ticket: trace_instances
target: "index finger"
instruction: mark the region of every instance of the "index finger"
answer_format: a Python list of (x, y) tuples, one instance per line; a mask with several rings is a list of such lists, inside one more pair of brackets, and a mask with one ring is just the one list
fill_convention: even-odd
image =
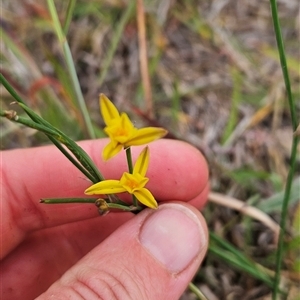
[[(91, 183), (53, 146), (47, 146), (37, 148), (12, 150), (2, 152), (2, 211), (3, 219), (2, 224), (3, 232), (2, 237), (5, 242), (10, 240), (8, 249), (20, 242), (28, 232), (42, 228), (55, 226), (66, 223), (94, 217), (99, 215), (93, 204), (78, 204), (44, 205), (39, 203), (40, 198), (65, 197), (86, 197), (83, 192)], [(150, 163), (147, 175), (150, 179), (147, 187), (158, 201), (166, 201), (170, 200), (189, 201), (197, 198), (206, 189), (208, 180), (208, 170), (205, 160), (199, 151), (186, 143), (170, 140), (160, 140), (150, 144)], [(108, 142), (107, 138), (100, 140), (79, 142), (80, 146), (89, 154), (106, 179), (119, 179), (123, 172), (127, 170), (127, 165), (124, 151), (107, 162), (102, 161), (101, 154), (103, 148)], [(134, 161), (141, 151), (141, 147), (133, 147), (132, 152)], [(202, 195), (198, 201), (199, 207), (206, 199), (206, 195)]]

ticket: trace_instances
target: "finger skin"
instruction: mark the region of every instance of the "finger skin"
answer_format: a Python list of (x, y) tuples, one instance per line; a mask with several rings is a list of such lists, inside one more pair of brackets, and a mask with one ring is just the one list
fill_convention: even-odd
[[(152, 213), (157, 214), (159, 210), (163, 209), (170, 208), (172, 204), (161, 205), (158, 211), (147, 209), (124, 224), (112, 234), (102, 243), (96, 247), (66, 273), (43, 294), (38, 298), (39, 300), (52, 298), (55, 299), (120, 299), (125, 300), (146, 299), (150, 300), (159, 299), (178, 299), (185, 289), (199, 267), (207, 250), (208, 240), (207, 228), (204, 220), (198, 210), (186, 204), (180, 204), (190, 209), (197, 218), (201, 228), (201, 235), (199, 249), (188, 264), (178, 271), (172, 271), (158, 260), (150, 253), (144, 247), (139, 236), (143, 228), (143, 224)], [(181, 222), (177, 222), (177, 227), (184, 226), (185, 219)], [(190, 236), (194, 239), (199, 239), (200, 233)], [(185, 250), (190, 252), (189, 245), (184, 244)]]
[[(33, 231), (96, 217), (98, 213), (93, 204), (43, 205), (39, 203), (39, 198), (64, 197), (76, 197), (85, 196), (83, 192), (91, 183), (84, 179), (82, 174), (53, 146), (14, 150), (2, 152), (1, 169), (2, 178), (1, 185), (3, 200), (1, 210), (6, 213), (2, 215), (2, 233), (3, 247), (1, 247), (1, 259), (20, 243)], [(160, 140), (150, 144), (150, 164), (147, 174), (150, 180), (147, 186), (158, 201), (178, 200), (183, 201), (192, 201), (197, 208), (203, 206), (207, 197), (208, 167), (201, 153), (191, 146), (183, 142), (168, 140)], [(106, 138), (101, 140), (80, 142), (81, 146), (91, 157), (107, 179), (119, 179), (126, 168), (125, 152), (106, 162), (101, 161), (101, 151), (108, 141)], [(143, 147), (133, 147), (133, 153), (134, 161)]]
[(118, 213), (117, 217), (112, 213), (102, 217), (98, 216), (91, 219), (75, 222), (34, 232), (3, 260), (0, 264), (0, 275), (2, 287), (1, 298), (3, 300), (19, 299), (26, 300), (31, 300), (43, 293), (54, 282), (80, 259), (112, 233), (121, 225), (135, 216), (129, 213)]

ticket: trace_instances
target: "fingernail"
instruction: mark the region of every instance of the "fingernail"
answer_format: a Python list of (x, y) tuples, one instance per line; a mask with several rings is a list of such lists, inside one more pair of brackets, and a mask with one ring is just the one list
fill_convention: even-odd
[(142, 245), (147, 249), (150, 254), (167, 268), (171, 273), (178, 273), (182, 271), (197, 257), (200, 252), (207, 244), (207, 238), (198, 218), (189, 208), (179, 204), (173, 203), (160, 206), (159, 209), (149, 216), (145, 221), (141, 229), (139, 238)]

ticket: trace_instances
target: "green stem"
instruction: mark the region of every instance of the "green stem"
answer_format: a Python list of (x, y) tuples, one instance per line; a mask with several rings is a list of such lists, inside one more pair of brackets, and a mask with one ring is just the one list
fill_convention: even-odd
[(63, 48), (67, 65), (74, 88), (77, 97), (78, 103), (82, 113), (87, 129), (89, 135), (92, 139), (96, 138), (96, 137), (91, 120), (89, 116), (89, 115), (85, 101), (83, 96), (78, 78), (74, 64), (74, 63), (69, 45), (66, 40), (65, 40), (63, 44)]
[(270, 0), (271, 4), (272, 16), (273, 24), (276, 37), (277, 44), (283, 76), (287, 93), (289, 104), (292, 122), (293, 131), (296, 131), (298, 125), (295, 106), (291, 89), (291, 86), (289, 76), (287, 63), (285, 53), (284, 45), (281, 32), (279, 20), (276, 0)]
[(65, 36), (67, 35), (71, 21), (74, 9), (76, 2), (76, 0), (70, 0), (68, 4), (67, 12), (64, 23), (63, 28), (63, 32)]
[(133, 165), (132, 160), (131, 149), (129, 146), (126, 150), (126, 155), (128, 167), (129, 173), (132, 174), (133, 172)]
[(114, 203), (107, 203), (108, 207), (110, 208), (119, 209), (125, 211), (131, 212), (133, 211), (137, 211), (138, 209), (137, 207), (127, 206)]
[[(239, 251), (229, 243), (224, 240), (214, 233), (212, 232), (209, 233), (210, 240), (216, 243), (223, 248), (225, 249), (223, 250), (227, 250), (231, 253), (236, 257), (237, 257), (239, 261), (245, 265), (249, 264), (249, 259), (245, 256), (245, 254)], [(252, 265), (252, 261), (250, 264), (251, 265)]]
[(276, 265), (273, 292), (272, 299), (275, 300), (277, 299), (277, 297), (279, 286), (281, 269), (283, 257), (284, 239), (285, 234), (286, 230), (286, 222), (288, 210), (289, 201), (291, 192), (292, 184), (296, 168), (297, 150), (298, 143), (299, 141), (299, 137), (294, 137), (292, 145), (290, 163), (290, 169), (288, 174), (282, 206), (280, 222), (280, 227), (281, 229), (279, 234), (278, 247), (276, 255)]
[(26, 105), (24, 101), (22, 99), (16, 92), (6, 79), (3, 75), (4, 74), (0, 73), (0, 81), (7, 90), (16, 101), (25, 105)]
[(59, 41), (62, 47), (67, 66), (71, 79), (73, 86), (82, 115), (85, 122), (86, 128), (88, 133), (91, 138), (96, 138), (95, 134), (90, 117), (89, 116), (87, 108), (82, 93), (79, 82), (70, 48), (65, 35), (62, 29), (58, 16), (55, 5), (53, 0), (47, 0), (48, 6), (51, 16), (54, 28)]
[(229, 251), (224, 250), (222, 247), (219, 247), (210, 245), (209, 248), (209, 254), (212, 254), (219, 258), (220, 260), (224, 261), (229, 265), (234, 267), (239, 270), (241, 270), (248, 273), (249, 274), (253, 277), (263, 282), (271, 288), (273, 287), (273, 281), (271, 277), (257, 269), (255, 265), (254, 265), (252, 261), (249, 261), (247, 265), (245, 262), (239, 260), (234, 254)]
[[(48, 127), (44, 125), (23, 117), (19, 116), (13, 111), (0, 111), (0, 116), (5, 117), (12, 121), (19, 123), (31, 128), (35, 129), (44, 133), (48, 136), (50, 136), (59, 142), (64, 144), (74, 155), (78, 160), (86, 169), (91, 175), (87, 176), (93, 181), (91, 182), (95, 183), (103, 180), (103, 176), (95, 166), (90, 158), (82, 148), (76, 144), (73, 140), (69, 139), (66, 135), (59, 131), (54, 128)], [(20, 103), (20, 105), (25, 111), (30, 109), (27, 106)], [(37, 116), (33, 111), (29, 111), (33, 116)], [(77, 166), (77, 164), (74, 165)]]
[(89, 172), (89, 171), (85, 169), (81, 164), (76, 161), (56, 139), (49, 135), (47, 135), (48, 137), (51, 141), (66, 157), (72, 164), (76, 167), (90, 180), (94, 183), (96, 183), (99, 181), (93, 177)]
[[(126, 150), (126, 155), (128, 167), (129, 173), (132, 174), (133, 172), (133, 165), (131, 152), (131, 148), (129, 146)], [(136, 207), (138, 207), (138, 202), (135, 196), (132, 193), (132, 197), (133, 205)]]
[[(286, 228), (286, 221), (287, 217), (288, 207), (292, 184), (292, 182), (295, 172), (296, 167), (297, 147), (299, 141), (299, 137), (294, 134), (291, 152), (290, 164), (290, 168), (287, 179), (281, 213), (280, 226), (281, 228), (279, 236), (278, 244), (278, 248), (276, 256), (276, 266), (274, 283), (272, 299), (275, 300), (277, 299), (279, 289), (280, 275), (282, 265), (283, 255), (283, 249), (284, 239)], [(285, 53), (284, 45), (282, 37), (280, 25), (276, 0), (270, 0), (272, 15), (273, 24), (275, 33), (282, 71), (288, 98), (293, 130), (295, 132), (297, 128), (298, 123), (297, 121), (295, 104), (293, 98), (289, 76), (287, 63)]]
[(107, 52), (107, 54), (104, 59), (100, 77), (99, 76), (99, 80), (98, 85), (101, 86), (105, 78), (112, 61), (119, 42), (122, 36), (122, 33), (127, 23), (134, 11), (136, 1), (129, 1), (129, 2), (124, 13), (121, 18), (117, 24), (117, 27), (115, 31), (112, 35), (112, 41)]
[[(53, 142), (53, 138), (57, 138), (59, 142), (65, 144), (67, 148), (71, 151), (81, 164), (90, 174), (88, 178), (94, 183), (104, 180), (104, 178), (96, 167), (93, 162), (83, 149), (79, 146), (71, 139), (61, 131), (53, 126), (48, 122), (38, 115), (28, 107), (22, 99), (15, 91), (9, 83), (1, 73), (0, 76), (0, 81), (7, 90), (23, 109), (32, 120), (37, 124), (43, 125), (45, 127), (39, 129), (32, 123), (22, 124), (41, 131), (45, 133), (53, 143), (57, 146), (58, 144)], [(78, 169), (78, 163), (72, 161), (74, 160), (70, 160)], [(26, 119), (22, 118), (18, 120), (20, 124), (23, 119), (25, 123)], [(2, 112), (2, 116), (7, 117), (7, 113)], [(8, 118), (11, 120), (17, 122), (16, 118)], [(48, 135), (46, 128), (50, 129), (51, 131)], [(62, 147), (58, 147), (60, 151)], [(62, 151), (64, 155), (66, 151)], [(85, 176), (87, 172), (83, 172)], [(79, 170), (82, 171), (80, 167), (79, 166)], [(55, 137), (56, 134), (59, 138)], [(68, 159), (71, 156), (67, 156)], [(52, 136), (52, 139), (49, 137)]]
[[(0, 113), (0, 117), (5, 117), (12, 121), (22, 124), (26, 126), (37, 130), (55, 137), (58, 139), (60, 138), (60, 137), (57, 132), (41, 124), (36, 123), (33, 121), (23, 117), (17, 115), (16, 112), (12, 111), (2, 111), (1, 109)], [(15, 114), (16, 115), (14, 115), (11, 114)]]
[(199, 300), (207, 300), (207, 299), (204, 294), (200, 291), (198, 287), (191, 282), (189, 284), (189, 288), (196, 296)]
[[(40, 203), (47, 204), (65, 204), (78, 203), (91, 204), (95, 204), (97, 200), (98, 199), (92, 198), (77, 198), (73, 197), (75, 198), (42, 198), (40, 201)], [(114, 203), (110, 203), (106, 202), (108, 208), (113, 209), (119, 209), (123, 211), (133, 212), (138, 210), (138, 208), (126, 205)]]
[(40, 200), (40, 203), (49, 204), (62, 204), (79, 203), (91, 203), (95, 204), (95, 201), (98, 199), (92, 198), (46, 198)]
[(71, 139), (68, 136), (58, 129), (54, 127), (49, 123), (43, 119), (39, 116), (27, 106), (22, 103), (20, 104), (19, 102), (19, 104), (27, 113), (33, 120), (41, 124), (42, 124), (46, 127), (50, 128), (57, 133), (57, 135), (56, 139), (60, 142), (64, 144), (74, 155), (83, 166), (92, 174), (95, 179), (93, 182), (94, 183), (104, 180), (104, 178), (85, 151)]

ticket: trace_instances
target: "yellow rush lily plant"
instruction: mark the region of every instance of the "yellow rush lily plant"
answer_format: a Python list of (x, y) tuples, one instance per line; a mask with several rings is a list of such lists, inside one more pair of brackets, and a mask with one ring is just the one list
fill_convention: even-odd
[(88, 188), (85, 192), (87, 195), (102, 194), (100, 195), (107, 194), (105, 195), (127, 192), (133, 195), (133, 206), (138, 207), (137, 201), (151, 208), (157, 208), (157, 202), (149, 190), (144, 187), (149, 180), (149, 179), (145, 177), (149, 162), (149, 148), (147, 147), (142, 151), (138, 158), (134, 167), (132, 165), (132, 160), (130, 147), (133, 146), (143, 145), (160, 138), (166, 135), (167, 131), (162, 128), (152, 127), (148, 127), (140, 129), (136, 129), (125, 112), (120, 114), (115, 106), (104, 94), (100, 94), (100, 108), (102, 116), (106, 125), (104, 129), (105, 133), (109, 136), (110, 141), (103, 150), (102, 156), (105, 161), (118, 154), (122, 149), (126, 150), (127, 159), (129, 172), (125, 172), (119, 181), (117, 180), (105, 180), (97, 183)]
[[(131, 152), (131, 146), (145, 145), (166, 135), (167, 131), (163, 128), (149, 127), (139, 129), (134, 126), (126, 113), (120, 113), (112, 102), (103, 94), (100, 95), (100, 108), (105, 124), (104, 132), (107, 134), (110, 140), (103, 150), (102, 157), (105, 161), (115, 156), (123, 149), (126, 151), (126, 155), (128, 166), (128, 172), (124, 172), (120, 180), (106, 180), (88, 155), (79, 145), (60, 130), (55, 127), (31, 110), (8, 82), (1, 73), (0, 77), (1, 82), (28, 116), (28, 118), (18, 115), (15, 110), (0, 110), (0, 116), (35, 129), (45, 134), (50, 140), (66, 157), (76, 167), (92, 182), (91, 186), (85, 190), (85, 194), (90, 195), (103, 195), (103, 198), (47, 198), (41, 199), (41, 203), (49, 204), (70, 203), (95, 203), (101, 215), (105, 214), (111, 209), (118, 209), (135, 212), (142, 210), (144, 206), (155, 209), (158, 205), (153, 195), (146, 187), (149, 180), (146, 175), (149, 164), (150, 151), (147, 145), (141, 152), (133, 167)], [(132, 203), (129, 204), (124, 202), (114, 194), (126, 192), (132, 195)]]
[(145, 186), (149, 179), (145, 176), (148, 168), (149, 162), (149, 149), (147, 146), (141, 153), (138, 158), (134, 166), (132, 174), (124, 172), (120, 180), (105, 180), (95, 184), (85, 190), (86, 195), (103, 194), (113, 194), (118, 193), (127, 192), (135, 196), (139, 202), (148, 207), (153, 208), (157, 208), (158, 204), (152, 194)]
[(104, 129), (105, 133), (109, 136), (110, 142), (103, 150), (102, 156), (105, 161), (111, 158), (121, 151), (122, 149), (126, 149), (131, 146), (145, 145), (157, 139), (161, 138), (167, 134), (166, 130), (162, 128), (152, 127), (148, 127), (139, 129), (135, 128), (131, 121), (126, 113), (120, 113), (114, 105), (104, 94), (100, 94), (100, 107), (102, 116), (106, 125)]

